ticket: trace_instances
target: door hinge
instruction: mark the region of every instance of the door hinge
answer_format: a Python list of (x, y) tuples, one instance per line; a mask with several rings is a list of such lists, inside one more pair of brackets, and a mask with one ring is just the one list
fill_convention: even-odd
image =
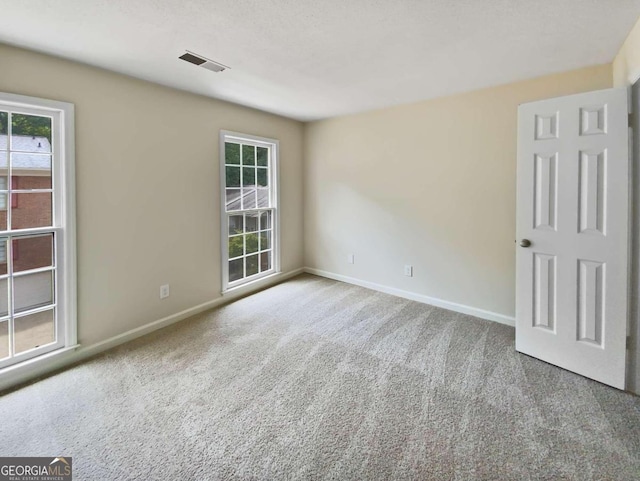
[(632, 349), (631, 342), (631, 336), (627, 336), (626, 339), (626, 348), (627, 350), (631, 350)]
[(633, 113), (629, 113), (628, 116), (628, 126), (633, 126), (634, 115)]

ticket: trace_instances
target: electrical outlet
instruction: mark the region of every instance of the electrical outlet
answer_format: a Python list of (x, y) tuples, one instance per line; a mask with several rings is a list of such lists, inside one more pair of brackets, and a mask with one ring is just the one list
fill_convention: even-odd
[(350, 264), (354, 264), (355, 262), (354, 254), (349, 254), (347, 258), (348, 263)]
[(169, 297), (170, 293), (170, 288), (168, 284), (160, 286), (160, 299), (164, 299)]
[(409, 277), (413, 277), (413, 267), (410, 265), (405, 265), (404, 268), (404, 275)]

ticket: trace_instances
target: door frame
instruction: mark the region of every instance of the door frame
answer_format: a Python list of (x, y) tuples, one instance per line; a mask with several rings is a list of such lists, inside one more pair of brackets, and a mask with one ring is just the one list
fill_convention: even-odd
[(629, 135), (630, 149), (630, 222), (629, 226), (630, 238), (630, 263), (629, 302), (627, 358), (627, 372), (626, 389), (640, 395), (640, 78), (634, 84), (629, 87), (629, 93), (631, 118)]

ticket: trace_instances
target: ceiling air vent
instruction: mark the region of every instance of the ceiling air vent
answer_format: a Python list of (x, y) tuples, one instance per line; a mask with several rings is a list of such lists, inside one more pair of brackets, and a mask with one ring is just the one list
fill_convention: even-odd
[(214, 72), (221, 72), (230, 67), (228, 67), (199, 55), (186, 51), (186, 53), (179, 57), (180, 59)]

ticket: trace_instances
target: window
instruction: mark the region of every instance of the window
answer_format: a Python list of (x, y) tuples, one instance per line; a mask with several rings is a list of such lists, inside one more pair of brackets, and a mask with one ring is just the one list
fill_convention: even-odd
[(223, 291), (274, 273), (279, 272), (278, 238), (277, 141), (246, 135), (223, 131), (221, 135), (221, 163), (222, 239)]
[(75, 239), (73, 109), (71, 104), (0, 93), (0, 371), (4, 368), (49, 352), (76, 344), (75, 269)]

